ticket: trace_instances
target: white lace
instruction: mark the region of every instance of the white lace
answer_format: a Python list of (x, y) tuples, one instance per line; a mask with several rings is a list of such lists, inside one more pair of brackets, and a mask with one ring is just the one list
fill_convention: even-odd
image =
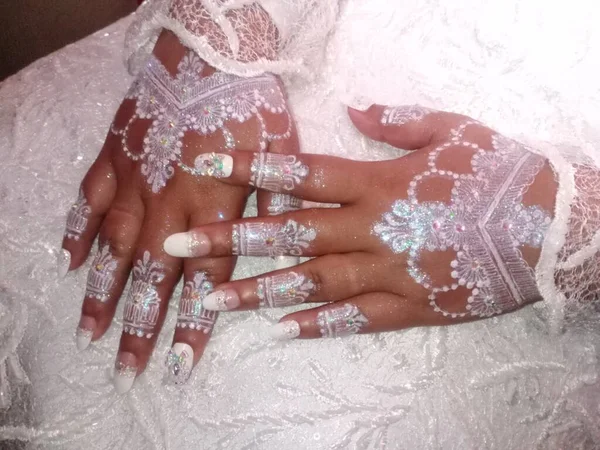
[(322, 62), (324, 47), (323, 43), (332, 29), (338, 14), (338, 1), (297, 0), (282, 2), (270, 0), (148, 0), (139, 10), (137, 19), (128, 33), (127, 50), (130, 69), (134, 74), (139, 70), (162, 28), (172, 30), (186, 46), (192, 49), (204, 60), (218, 69), (241, 76), (254, 76), (267, 72), (308, 77), (314, 76), (316, 66)]
[[(72, 336), (78, 324), (88, 265), (59, 282), (54, 276), (54, 262), (64, 226), (64, 214), (77, 196), (78, 185), (97, 155), (114, 114), (131, 83), (117, 54), (130, 18), (33, 64), (0, 85), (0, 166), (0, 360), (4, 410), (0, 414), (0, 447), (8, 447), (6, 439), (26, 440), (25, 448), (49, 450), (168, 449), (366, 450), (597, 449), (600, 445), (600, 341), (597, 320), (582, 328), (580, 319), (560, 335), (550, 335), (534, 308), (458, 326), (356, 336), (341, 340), (304, 340), (283, 345), (269, 341), (264, 329), (281, 318), (283, 311), (270, 309), (220, 315), (208, 347), (185, 388), (164, 387), (164, 355), (172, 344), (180, 288), (175, 293), (151, 363), (126, 398), (115, 395), (109, 375), (121, 334), (122, 301), (107, 335), (85, 352), (77, 353)], [(596, 0), (562, 2), (507, 0), (502, 2), (351, 0), (341, 19), (317, 82), (288, 90), (304, 150), (363, 160), (396, 158), (399, 151), (361, 137), (350, 123), (339, 100), (363, 97), (365, 103), (398, 104), (419, 103), (435, 109), (462, 112), (552, 157), (561, 171), (560, 211), (570, 212), (569, 195), (575, 196), (577, 165), (599, 167), (591, 155), (600, 140), (597, 110), (600, 29), (597, 25)], [(236, 279), (273, 271), (271, 259), (244, 258), (237, 264)], [(562, 243), (545, 242), (551, 254), (559, 255)], [(555, 289), (553, 263), (547, 281)], [(246, 214), (256, 214), (254, 201)]]

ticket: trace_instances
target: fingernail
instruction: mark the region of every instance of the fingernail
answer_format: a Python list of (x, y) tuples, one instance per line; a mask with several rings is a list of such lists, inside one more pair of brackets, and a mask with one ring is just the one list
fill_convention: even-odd
[(365, 111), (360, 111), (352, 108), (348, 108), (348, 113), (351, 120), (354, 124), (363, 134), (372, 139), (378, 141), (382, 140), (382, 133), (379, 125), (379, 121), (374, 119), (373, 114), (368, 113), (371, 110)]
[(163, 247), (166, 253), (172, 256), (179, 257), (194, 257), (205, 256), (210, 252), (211, 246), (208, 236), (204, 233), (191, 231), (191, 232), (176, 233), (168, 237), (165, 241)]
[(233, 158), (228, 154), (208, 153), (206, 154), (200, 154), (195, 160), (195, 168), (199, 175), (206, 176), (211, 176), (217, 178), (227, 178), (232, 174), (233, 166)]
[(114, 387), (118, 394), (123, 394), (129, 391), (133, 385), (137, 372), (137, 359), (134, 354), (127, 352), (118, 353), (113, 380)]
[(88, 347), (91, 342), (96, 326), (96, 321), (93, 317), (87, 316), (82, 316), (79, 323), (78, 327), (76, 331), (76, 345), (79, 351), (83, 351)]
[(215, 311), (226, 311), (238, 308), (241, 303), (239, 297), (235, 291), (230, 289), (215, 291), (207, 296), (203, 301), (203, 305), (205, 309)]
[(300, 334), (300, 327), (299, 323), (293, 320), (281, 322), (273, 326), (269, 329), (269, 333), (270, 337), (276, 340), (291, 340), (297, 338)]
[(57, 274), (59, 279), (63, 279), (68, 273), (71, 261), (71, 253), (65, 249), (61, 249), (57, 256)]
[(299, 260), (300, 261), (298, 257), (294, 257), (280, 256), (282, 257), (277, 257), (275, 260), (275, 268), (276, 270), (280, 270), (290, 268), (295, 266), (299, 264)]
[(193, 366), (194, 351), (190, 345), (183, 343), (175, 343), (168, 353), (166, 358), (167, 376), (167, 382), (175, 384), (183, 384), (189, 379)]

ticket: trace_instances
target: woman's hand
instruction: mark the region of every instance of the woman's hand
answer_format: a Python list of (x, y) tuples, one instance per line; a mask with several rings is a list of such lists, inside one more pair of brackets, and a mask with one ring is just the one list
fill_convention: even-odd
[[(216, 312), (204, 310), (201, 303), (214, 284), (229, 280), (234, 264), (234, 258), (211, 257), (183, 262), (164, 253), (162, 243), (169, 234), (202, 225), (241, 217), (249, 191), (249, 187), (227, 186), (205, 175), (222, 173), (222, 157), (209, 155), (213, 152), (226, 154), (232, 150), (271, 151), (281, 153), (294, 153), (298, 148), (296, 135), (278, 79), (271, 75), (243, 78), (216, 71), (182, 46), (174, 35), (164, 32), (145, 68), (136, 79), (117, 113), (102, 150), (82, 182), (78, 200), (69, 212), (59, 270), (62, 275), (83, 265), (98, 234), (99, 245), (88, 278), (81, 319), (77, 333), (77, 346), (83, 349), (103, 335), (110, 325), (129, 275), (133, 271), (132, 283), (125, 301), (122, 335), (117, 356), (115, 383), (118, 391), (126, 391), (132, 386), (135, 376), (145, 368), (162, 327), (171, 294), (183, 271), (184, 284), (172, 349), (167, 359), (169, 377), (176, 382), (185, 381), (202, 354), (209, 338), (216, 316)], [(258, 200), (259, 216), (295, 209), (300, 204), (289, 197), (260, 193)]]
[(385, 331), (424, 325), (443, 325), (505, 313), (540, 299), (533, 270), (539, 256), (541, 244), (552, 217), (556, 187), (549, 163), (522, 145), (504, 137), (467, 117), (424, 109), (418, 106), (390, 108), (375, 106), (366, 112), (348, 111), (356, 127), (369, 137), (413, 152), (405, 157), (383, 162), (359, 162), (318, 155), (289, 156), (235, 152), (223, 158), (231, 174), (220, 179), (235, 186), (252, 185), (271, 192), (284, 192), (309, 201), (342, 204), (339, 209), (310, 209), (287, 213), (275, 218), (238, 220), (199, 227), (168, 237), (164, 249), (173, 256), (197, 257), (297, 255), (316, 257), (300, 266), (218, 286), (203, 302), (205, 308), (217, 311), (289, 306), (305, 302), (328, 302), (323, 306), (286, 315), (272, 331), (276, 338), (312, 338)]

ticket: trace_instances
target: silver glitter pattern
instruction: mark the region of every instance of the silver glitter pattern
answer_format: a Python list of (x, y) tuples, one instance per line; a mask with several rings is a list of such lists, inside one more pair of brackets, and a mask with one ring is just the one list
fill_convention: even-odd
[(357, 306), (353, 304), (347, 303), (346, 304), (323, 310), (318, 313), (316, 320), (318, 326), (322, 337), (342, 337), (358, 333), (369, 323), (367, 318), (361, 312)]
[(257, 256), (301, 256), (305, 250), (316, 237), (316, 230), (303, 226), (292, 220), (288, 220), (284, 225), (275, 223), (261, 223), (237, 224), (233, 226), (232, 239), (233, 246), (232, 251), (234, 255)]
[(258, 188), (261, 188), (273, 192), (283, 192), (292, 190), (296, 185), (301, 183), (305, 180), (309, 173), (309, 167), (297, 160), (296, 155), (286, 155), (270, 153), (257, 153), (251, 165), (251, 173), (250, 184)]
[(89, 215), (91, 214), (91, 207), (88, 205), (87, 200), (82, 189), (80, 189), (77, 201), (72, 205), (67, 216), (67, 222), (64, 237), (78, 241), (87, 227)]
[[(194, 52), (189, 51), (178, 66), (178, 73), (174, 78), (154, 55), (150, 56), (145, 68), (135, 81), (127, 95), (128, 99), (136, 100), (136, 110), (125, 127), (121, 130), (111, 127), (112, 132), (121, 136), (122, 148), (126, 155), (134, 161), (142, 161), (141, 170), (153, 192), (159, 192), (174, 175), (176, 165), (189, 174), (201, 176), (203, 168), (190, 167), (182, 161), (183, 146), (182, 139), (187, 132), (193, 132), (203, 136), (210, 135), (220, 130), (223, 135), (225, 151), (235, 149), (235, 139), (226, 126), (227, 121), (245, 122), (255, 116), (260, 127), (259, 134), (260, 150), (266, 150), (269, 141), (290, 138), (292, 123), (286, 105), (285, 99), (275, 76), (267, 74), (251, 78), (244, 78), (218, 71), (209, 76), (201, 76), (205, 64)], [(152, 123), (144, 139), (142, 152), (134, 153), (128, 146), (130, 126), (138, 119), (151, 119)], [(283, 134), (269, 133), (263, 115), (264, 111), (274, 114), (284, 114), (289, 125)]]
[(268, 211), (269, 215), (278, 215), (287, 212), (295, 211), (301, 209), (302, 205), (302, 200), (296, 197), (286, 194), (276, 193), (271, 196), (271, 201), (268, 207)]
[(126, 300), (124, 311), (124, 332), (141, 337), (151, 338), (154, 334), (154, 329), (158, 320), (161, 300), (156, 287), (164, 279), (163, 264), (151, 260), (150, 252), (145, 251), (142, 260), (138, 260), (136, 265), (133, 269), (133, 281)]
[(257, 279), (257, 295), (260, 300), (260, 306), (274, 308), (291, 306), (304, 303), (311, 294), (315, 292), (315, 286), (312, 280), (301, 274), (294, 272), (289, 272), (269, 277), (261, 278)]
[(226, 176), (224, 170), (223, 171), (224, 165), (223, 160), (224, 162), (225, 155), (219, 154), (213, 152), (207, 155), (203, 154), (198, 156), (195, 161), (195, 168), (198, 175), (205, 176), (209, 176), (217, 178), (223, 178)]
[(195, 273), (193, 279), (185, 283), (179, 305), (179, 309), (176, 326), (182, 328), (187, 328), (201, 331), (207, 334), (211, 332), (217, 317), (217, 312), (207, 310), (202, 307), (202, 302), (206, 296), (212, 292), (213, 288), (212, 283), (208, 280), (206, 272), (199, 271)]
[(382, 112), (381, 123), (384, 125), (403, 125), (408, 123), (421, 121), (425, 116), (431, 113), (431, 110), (417, 105), (413, 105), (409, 106), (388, 107)]
[[(487, 151), (463, 138), (466, 127), (477, 123), (467, 122), (452, 132), (453, 139), (430, 152), (427, 170), (413, 178), (409, 185), (408, 198), (394, 202), (392, 211), (383, 215), (382, 221), (374, 225), (373, 232), (396, 253), (408, 252), (409, 273), (415, 281), (430, 290), (429, 301), (434, 310), (452, 318), (468, 316), (487, 317), (516, 309), (525, 302), (540, 299), (533, 271), (522, 257), (520, 246), (540, 247), (551, 220), (550, 216), (538, 206), (523, 206), (521, 202), (524, 194), (544, 164), (545, 159), (530, 152), (520, 144), (499, 135), (492, 136), (493, 151)], [(434, 286), (429, 276), (419, 266), (419, 255), (422, 250), (445, 251), (449, 249), (456, 251), (456, 257), (451, 264), (451, 276), (457, 281), (450, 285)], [(458, 147), (469, 148), (475, 151), (471, 161), (473, 174), (459, 174), (436, 168), (436, 162), (440, 152)], [(449, 179), (454, 183), (450, 204), (439, 202), (418, 202), (416, 191), (420, 183), (433, 178)], [(460, 285), (470, 290), (464, 312), (450, 312), (441, 308), (436, 300), (440, 293), (456, 290)]]
[(183, 349), (179, 355), (171, 349), (167, 353), (165, 364), (167, 368), (167, 372), (168, 380), (175, 384), (184, 384), (190, 377), (193, 367), (193, 356)]
[(103, 302), (108, 300), (110, 291), (115, 281), (114, 273), (117, 268), (117, 262), (110, 252), (110, 245), (106, 242), (97, 253), (94, 259), (88, 275), (86, 287), (86, 297), (93, 298)]

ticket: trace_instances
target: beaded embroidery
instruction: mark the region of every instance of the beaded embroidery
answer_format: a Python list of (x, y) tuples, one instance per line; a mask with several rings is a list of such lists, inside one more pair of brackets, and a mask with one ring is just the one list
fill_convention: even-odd
[[(492, 136), (492, 145), (495, 151), (486, 151), (476, 144), (464, 140), (464, 130), (476, 122), (467, 122), (452, 132), (452, 139), (430, 152), (427, 170), (416, 176), (409, 184), (408, 199), (395, 201), (391, 212), (384, 214), (382, 221), (374, 225), (373, 232), (396, 253), (408, 252), (408, 270), (411, 277), (430, 291), (429, 300), (435, 311), (454, 318), (468, 316), (486, 317), (515, 309), (525, 302), (540, 298), (533, 271), (522, 257), (520, 246), (540, 247), (551, 220), (550, 216), (538, 206), (525, 207), (521, 204), (523, 195), (545, 163), (545, 159), (526, 150), (521, 144), (498, 135)], [(419, 256), (422, 251), (444, 251), (452, 248), (457, 254), (451, 265), (451, 276), (457, 281), (451, 285), (434, 286), (430, 278), (419, 266)], [(476, 150), (471, 160), (472, 174), (459, 174), (436, 168), (436, 161), (441, 152), (459, 147)], [(431, 178), (444, 178), (454, 181), (450, 204), (439, 202), (418, 202), (416, 192), (418, 185)], [(436, 299), (440, 292), (456, 290), (460, 285), (470, 290), (465, 312), (449, 312), (439, 306)]]
[[(136, 110), (125, 127), (121, 130), (111, 127), (112, 132), (121, 136), (122, 149), (130, 159), (142, 162), (141, 170), (153, 192), (158, 193), (174, 175), (176, 165), (188, 173), (199, 176), (203, 175), (203, 170), (185, 164), (182, 160), (183, 145), (182, 141), (186, 132), (193, 132), (203, 136), (210, 135), (220, 130), (225, 140), (225, 151), (235, 149), (235, 138), (226, 126), (228, 121), (244, 122), (256, 116), (260, 129), (259, 136), (261, 150), (266, 150), (269, 141), (290, 138), (292, 123), (286, 105), (285, 99), (275, 76), (267, 74), (251, 78), (245, 78), (217, 71), (209, 76), (201, 76), (205, 63), (190, 50), (179, 63), (177, 75), (173, 78), (156, 57), (151, 56), (144, 70), (132, 86), (126, 98), (136, 100)], [(130, 126), (138, 119), (153, 120), (143, 141), (143, 151), (135, 154), (128, 146)], [(287, 120), (287, 130), (281, 134), (269, 133), (263, 115), (265, 111), (274, 114), (284, 114)]]

